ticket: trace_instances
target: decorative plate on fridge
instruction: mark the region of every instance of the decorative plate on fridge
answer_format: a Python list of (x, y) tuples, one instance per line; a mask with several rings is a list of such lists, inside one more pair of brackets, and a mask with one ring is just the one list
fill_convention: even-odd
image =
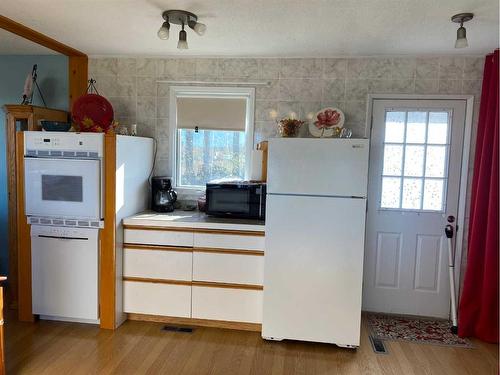
[(339, 136), (341, 130), (344, 124), (345, 118), (344, 113), (340, 109), (336, 108), (332, 108), (328, 107), (330, 108), (325, 108), (316, 113), (316, 117), (309, 123), (309, 131), (312, 136), (317, 137), (328, 137)]

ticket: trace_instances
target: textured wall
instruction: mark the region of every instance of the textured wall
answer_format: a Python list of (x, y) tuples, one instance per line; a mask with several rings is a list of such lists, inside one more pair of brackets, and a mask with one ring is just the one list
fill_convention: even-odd
[[(321, 59), (288, 58), (280, 59), (236, 58), (90, 58), (89, 75), (97, 79), (98, 91), (110, 99), (115, 109), (117, 118), (124, 126), (137, 122), (139, 135), (155, 137), (159, 144), (156, 168), (156, 174), (171, 175), (171, 167), (168, 160), (169, 134), (168, 126), (169, 106), (169, 85), (156, 80), (189, 80), (212, 81), (239, 81), (246, 82), (269, 81), (270, 86), (256, 88), (255, 143), (273, 136), (276, 132), (276, 125), (269, 117), (269, 111), (274, 108), (283, 116), (294, 110), (302, 119), (310, 112), (315, 112), (326, 106), (335, 106), (343, 110), (346, 116), (345, 126), (353, 129), (355, 137), (368, 137), (366, 114), (367, 95), (379, 93), (424, 94), (471, 94), (475, 96), (471, 157), (469, 163), (469, 187), (471, 183), (478, 111), (482, 81), (484, 58), (480, 56), (459, 57), (444, 56), (438, 57), (331, 58)], [(470, 194), (469, 188), (466, 213), (465, 234), (468, 229)], [(468, 245), (465, 235), (464, 248)]]
[(483, 57), (446, 57), (406, 58), (396, 57), (392, 58), (264, 59), (247, 58), (219, 59), (194, 58), (178, 59), (143, 58), (90, 58), (89, 75), (96, 79), (99, 92), (109, 98), (115, 109), (117, 119), (125, 125), (137, 122), (139, 135), (156, 137), (159, 143), (157, 166), (160, 174), (171, 174), (168, 158), (168, 148), (169, 84), (155, 82), (158, 80), (184, 80), (225, 81), (270, 81), (269, 87), (256, 87), (255, 142), (266, 139), (276, 134), (276, 125), (269, 117), (269, 111), (276, 108), (282, 116), (294, 110), (302, 119), (309, 112), (314, 112), (326, 106), (336, 106), (343, 110), (346, 116), (346, 126), (352, 128), (355, 136), (362, 137), (367, 136), (366, 121), (366, 98), (368, 93), (447, 94), (474, 94), (478, 103), (482, 81)]

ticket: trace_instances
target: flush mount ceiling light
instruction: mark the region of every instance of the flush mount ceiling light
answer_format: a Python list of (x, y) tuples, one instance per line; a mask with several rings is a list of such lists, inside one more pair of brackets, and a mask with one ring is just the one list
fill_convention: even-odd
[(186, 25), (196, 32), (200, 36), (204, 35), (207, 26), (197, 21), (198, 17), (194, 14), (190, 12), (182, 10), (169, 10), (163, 12), (162, 16), (164, 21), (157, 34), (159, 38), (166, 41), (169, 37), (170, 24), (174, 24), (181, 25), (182, 29), (179, 33), (179, 39), (177, 47), (179, 49), (188, 49), (187, 38), (187, 34), (184, 29)]
[(463, 23), (469, 21), (473, 18), (473, 13), (461, 13), (455, 15), (451, 17), (451, 21), (456, 23), (460, 23), (460, 26), (457, 31), (457, 37), (455, 45), (455, 48), (463, 48), (468, 47), (468, 42), (466, 36), (466, 29), (463, 27)]

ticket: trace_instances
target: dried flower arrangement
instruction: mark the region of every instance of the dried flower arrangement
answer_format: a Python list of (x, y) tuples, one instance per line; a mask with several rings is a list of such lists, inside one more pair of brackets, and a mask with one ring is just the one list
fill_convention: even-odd
[(296, 137), (298, 134), (300, 128), (304, 123), (305, 122), (294, 118), (284, 118), (280, 120), (278, 124), (278, 128), (279, 132), (282, 137)]

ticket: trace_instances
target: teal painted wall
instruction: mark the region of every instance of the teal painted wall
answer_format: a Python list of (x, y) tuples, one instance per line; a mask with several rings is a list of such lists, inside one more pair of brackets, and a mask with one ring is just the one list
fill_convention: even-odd
[[(26, 77), (31, 71), (34, 64), (38, 65), (38, 82), (48, 107), (59, 109), (68, 110), (68, 57), (59, 55), (0, 55), (0, 109), (5, 104), (21, 104), (23, 89)], [(3, 109), (0, 113), (0, 275), (8, 275), (8, 221), (6, 159), (6, 142), (5, 117)], [(44, 106), (35, 88), (33, 104)]]

